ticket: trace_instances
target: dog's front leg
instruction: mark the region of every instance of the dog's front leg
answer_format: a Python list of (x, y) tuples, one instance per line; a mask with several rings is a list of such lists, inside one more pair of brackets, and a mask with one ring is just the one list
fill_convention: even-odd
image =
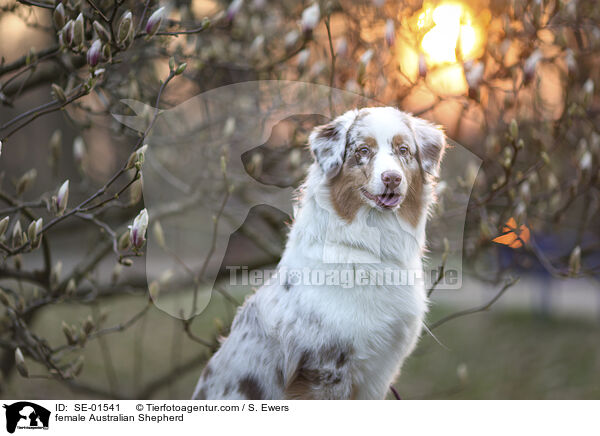
[(284, 395), (286, 399), (313, 399), (318, 400), (353, 399), (354, 392), (349, 348), (337, 346), (335, 347), (324, 347), (318, 350), (307, 350), (300, 353), (298, 359), (292, 359), (292, 365), (288, 367)]

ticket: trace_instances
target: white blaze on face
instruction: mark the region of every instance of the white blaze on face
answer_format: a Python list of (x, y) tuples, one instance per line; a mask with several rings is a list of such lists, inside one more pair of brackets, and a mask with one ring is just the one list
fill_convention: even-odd
[(382, 194), (386, 191), (386, 187), (382, 179), (384, 172), (392, 171), (398, 173), (402, 176), (402, 181), (398, 189), (404, 196), (407, 186), (406, 178), (403, 169), (393, 151), (391, 143), (391, 137), (388, 141), (387, 137), (383, 143), (378, 141), (378, 150), (373, 159), (373, 170), (370, 184), (371, 192), (375, 194)]

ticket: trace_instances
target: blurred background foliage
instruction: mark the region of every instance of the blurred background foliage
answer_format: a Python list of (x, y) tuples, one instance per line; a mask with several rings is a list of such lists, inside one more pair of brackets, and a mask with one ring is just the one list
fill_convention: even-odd
[[(172, 318), (153, 306), (148, 296), (161, 291), (161, 281), (147, 285), (143, 257), (146, 231), (161, 237), (157, 218), (144, 216), (140, 174), (146, 137), (117, 123), (110, 113), (132, 114), (119, 100), (129, 98), (162, 108), (171, 108), (197, 94), (224, 85), (252, 80), (277, 79), (305, 81), (344, 89), (432, 120), (444, 127), (449, 137), (482, 159), (482, 168), (466, 167), (458, 182), (472, 190), (465, 227), (463, 291), (443, 292), (431, 288), (433, 310), (428, 321), (439, 341), (426, 335), (396, 386), (403, 398), (599, 398), (600, 242), (599, 220), (600, 104), (595, 86), (599, 79), (600, 6), (593, 0), (367, 1), (174, 0), (170, 2), (114, 0), (0, 0), (0, 298), (0, 395), (9, 398), (188, 398), (201, 367), (227, 330), (236, 307), (250, 289), (229, 289), (219, 281), (208, 309), (189, 322)], [(318, 116), (283, 122), (281, 144), (243, 157), (246, 170), (256, 178), (298, 186), (311, 159), (305, 148), (309, 128), (324, 122)], [(259, 268), (277, 263), (284, 242), (288, 217), (267, 207), (256, 207), (231, 239), (224, 264), (244, 264)], [(435, 212), (435, 220), (449, 213), (442, 202)], [(438, 188), (443, 199), (444, 181)]]

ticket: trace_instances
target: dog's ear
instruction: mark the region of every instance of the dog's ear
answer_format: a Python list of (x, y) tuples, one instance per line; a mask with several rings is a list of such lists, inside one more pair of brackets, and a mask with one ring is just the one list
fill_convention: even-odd
[(432, 175), (438, 178), (440, 165), (446, 146), (446, 140), (445, 135), (441, 127), (433, 125), (429, 122), (419, 118), (414, 117), (412, 121), (416, 145), (417, 146), (423, 171)]
[(357, 115), (357, 111), (353, 110), (345, 113), (326, 125), (316, 127), (311, 133), (309, 137), (309, 144), (316, 161), (321, 168), (327, 179), (332, 179), (339, 173), (343, 164), (346, 146), (347, 132)]

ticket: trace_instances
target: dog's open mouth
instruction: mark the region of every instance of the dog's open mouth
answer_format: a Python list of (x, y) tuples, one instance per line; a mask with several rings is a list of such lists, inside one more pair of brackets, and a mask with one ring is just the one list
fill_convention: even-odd
[(386, 208), (392, 208), (398, 205), (402, 198), (401, 194), (390, 191), (385, 191), (383, 194), (377, 195), (372, 194), (366, 190), (362, 188), (362, 192), (365, 197), (376, 203), (379, 207)]

